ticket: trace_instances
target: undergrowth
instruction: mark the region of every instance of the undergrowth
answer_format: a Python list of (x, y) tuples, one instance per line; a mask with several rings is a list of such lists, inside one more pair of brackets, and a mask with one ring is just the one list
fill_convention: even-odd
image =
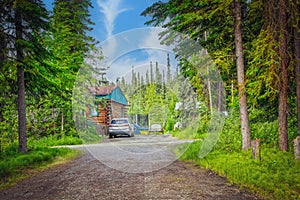
[(203, 141), (198, 141), (191, 144), (187, 151), (182, 155), (180, 159), (186, 161), (194, 161), (202, 167), (210, 169), (221, 175), (226, 176), (230, 182), (249, 188), (270, 199), (300, 199), (300, 162), (294, 159), (292, 152), (281, 152), (274, 148), (267, 147), (266, 145), (262, 146), (261, 151), (261, 160), (257, 160), (253, 159), (251, 152), (247, 151), (233, 152), (229, 153), (223, 150), (215, 150), (210, 153), (203, 159), (199, 159), (198, 155)]
[(82, 144), (83, 142), (81, 139), (81, 138), (73, 136), (65, 136), (59, 137), (61, 136), (50, 135), (52, 136), (44, 137), (43, 137), (39, 139), (29, 138), (28, 142), (28, 146), (31, 148), (38, 147), (47, 147), (56, 146), (69, 145), (73, 145)]
[[(199, 155), (204, 140), (200, 140), (196, 141), (191, 144), (183, 144), (178, 151), (182, 153), (181, 148), (188, 149), (181, 155), (180, 160), (187, 161), (193, 161), (204, 168), (210, 169), (227, 178), (230, 182), (252, 190), (260, 194), (263, 198), (274, 199), (300, 199), (300, 160), (294, 160), (292, 139), (295, 138), (297, 131), (292, 131), (294, 127), (289, 127), (290, 132), (289, 137), (289, 146), (290, 148), (288, 152), (280, 151), (278, 149), (277, 121), (264, 122), (256, 119), (255, 123), (251, 123), (251, 135), (252, 139), (260, 138), (261, 142), (261, 160), (255, 160), (252, 155), (251, 150), (245, 151), (240, 150), (242, 146), (241, 142), (242, 140), (240, 131), (239, 116), (238, 112), (232, 112), (226, 119), (223, 131), (219, 136), (218, 141), (211, 152), (205, 157), (200, 159)], [(186, 133), (177, 135), (188, 135)]]
[(0, 160), (0, 189), (8, 185), (6, 184), (12, 184), (22, 177), (27, 176), (27, 172), (30, 170), (39, 169), (49, 164), (54, 162), (57, 158), (66, 158), (73, 157), (78, 154), (78, 151), (66, 148), (37, 148), (26, 153), (17, 153), (13, 156), (9, 156), (5, 157)]
[(39, 169), (52, 163), (58, 159), (66, 159), (71, 158), (77, 155), (78, 151), (67, 148), (49, 148), (52, 146), (67, 145), (78, 144), (82, 144), (82, 140), (80, 138), (72, 136), (66, 136), (62, 137), (55, 136), (51, 136), (47, 137), (44, 137), (38, 140), (29, 137), (27, 145), (28, 147), (28, 153), (18, 153), (18, 144), (16, 140), (0, 152), (0, 188), (4, 188), (8, 185), (14, 184), (17, 180), (25, 176), (28, 170), (32, 170)]

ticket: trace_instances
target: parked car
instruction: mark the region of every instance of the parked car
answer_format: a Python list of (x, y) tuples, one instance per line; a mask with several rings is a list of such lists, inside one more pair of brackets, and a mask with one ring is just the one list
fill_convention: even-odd
[(112, 119), (110, 124), (109, 125), (109, 138), (115, 137), (119, 135), (126, 135), (130, 137), (133, 137), (134, 135), (134, 128), (132, 124), (130, 124), (128, 118), (115, 118), (113, 119)]
[(149, 129), (148, 132), (151, 133), (160, 133), (164, 134), (164, 130), (161, 124), (152, 124)]

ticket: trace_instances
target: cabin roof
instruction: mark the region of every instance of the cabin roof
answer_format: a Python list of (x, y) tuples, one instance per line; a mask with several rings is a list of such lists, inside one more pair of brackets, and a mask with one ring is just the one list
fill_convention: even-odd
[(108, 86), (104, 86), (90, 87), (88, 88), (90, 92), (98, 98), (104, 98), (109, 99), (115, 102), (119, 103), (123, 105), (128, 105), (128, 102), (124, 94), (121, 90), (119, 86), (117, 85), (110, 85)]
[(117, 85), (111, 85), (107, 86), (101, 86), (93, 87), (89, 87), (89, 91), (94, 94), (97, 95), (105, 96), (111, 94), (113, 90), (117, 88)]

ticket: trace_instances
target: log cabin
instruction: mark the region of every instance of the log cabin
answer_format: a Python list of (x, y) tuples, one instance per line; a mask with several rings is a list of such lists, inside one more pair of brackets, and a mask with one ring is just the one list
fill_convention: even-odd
[(113, 118), (122, 118), (127, 117), (128, 102), (124, 94), (118, 85), (107, 85), (103, 86), (91, 87), (90, 86), (89, 91), (94, 95), (96, 99), (95, 108), (87, 107), (87, 115), (90, 121), (91, 121), (96, 124), (101, 125), (108, 125)]

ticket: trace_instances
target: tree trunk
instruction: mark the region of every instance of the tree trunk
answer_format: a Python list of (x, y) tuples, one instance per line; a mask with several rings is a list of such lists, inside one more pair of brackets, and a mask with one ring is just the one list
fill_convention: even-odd
[(238, 80), (239, 105), (240, 109), (241, 132), (242, 136), (242, 149), (245, 150), (249, 149), (251, 140), (250, 135), (250, 130), (248, 114), (247, 105), (246, 89), (245, 84), (245, 78), (244, 59), (243, 55), (242, 36), (242, 29), (241, 8), (241, 4), (240, 0), (234, 0), (234, 16), (235, 20), (234, 27), (235, 42), (236, 50), (236, 60)]
[[(208, 63), (206, 67), (207, 73), (207, 85), (208, 89), (209, 101), (209, 106), (211, 115), (213, 115), (213, 105), (211, 85), (210, 76), (210, 70), (208, 65)], [(204, 39), (206, 42), (207, 38), (207, 33), (205, 30), (204, 35)], [(208, 52), (206, 48), (205, 50), (205, 54), (208, 55)]]
[(231, 104), (233, 107), (234, 103), (234, 82), (235, 81), (231, 80)]
[(295, 26), (298, 28), (294, 28), (294, 37), (295, 55), (295, 66), (296, 82), (297, 106), (297, 112), (298, 130), (298, 136), (300, 136), (300, 32), (299, 34), (300, 28), (299, 30), (300, 24), (300, 20), (298, 20), (298, 23), (296, 20)]
[(294, 158), (300, 160), (300, 136), (298, 136), (293, 140), (294, 144)]
[(218, 83), (218, 111), (221, 113), (223, 111), (223, 107), (222, 104), (223, 106), (222, 96), (223, 92), (222, 91), (223, 85), (221, 81), (219, 82)]
[(209, 98), (209, 106), (211, 115), (213, 115), (213, 104), (211, 87), (210, 74), (208, 64), (207, 67), (207, 78), (208, 76), (207, 81), (208, 90)]
[(280, 27), (279, 36), (279, 54), (280, 58), (279, 69), (279, 99), (278, 118), (278, 122), (279, 144), (279, 149), (283, 151), (288, 151), (288, 124), (287, 120), (288, 114), (287, 115), (288, 109), (288, 64), (289, 60), (287, 52), (288, 52), (288, 41), (287, 37), (288, 30), (287, 23), (287, 4), (286, 0), (279, 0), (279, 29)]
[(64, 111), (62, 107), (61, 123), (61, 135), (64, 136)]
[(257, 140), (252, 140), (251, 142), (252, 154), (255, 160), (256, 159), (261, 160), (260, 149), (261, 144), (260, 143), (260, 139), (255, 139)]
[(17, 7), (15, 11), (15, 17), (16, 39), (16, 50), (17, 66), (18, 98), (18, 134), (19, 146), (18, 148), (19, 152), (27, 152), (27, 148), (26, 127), (26, 112), (25, 91), (24, 69), (22, 62), (23, 60), (23, 51), (21, 46), (19, 40), (22, 40), (22, 17), (17, 4)]

